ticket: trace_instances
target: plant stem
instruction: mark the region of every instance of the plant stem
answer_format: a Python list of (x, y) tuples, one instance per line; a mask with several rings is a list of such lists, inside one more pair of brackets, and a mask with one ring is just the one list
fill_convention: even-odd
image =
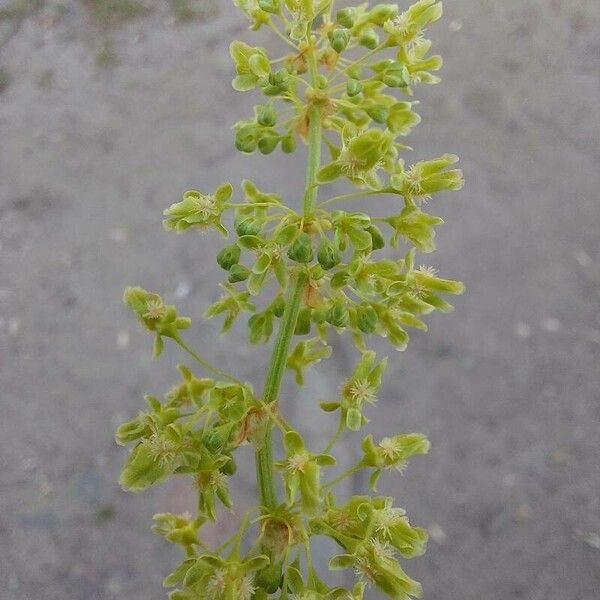
[(321, 105), (315, 104), (309, 108), (309, 137), (308, 160), (306, 176), (306, 187), (304, 199), (304, 217), (310, 216), (314, 210), (318, 193), (318, 186), (316, 182), (316, 177), (317, 171), (320, 165), (322, 140), (321, 109)]
[[(268, 367), (263, 394), (263, 402), (268, 405), (277, 401), (290, 346), (298, 318), (302, 297), (308, 278), (306, 272), (298, 270), (287, 300), (286, 305)], [(318, 187), (316, 183), (316, 174), (320, 165), (322, 140), (321, 108), (317, 103), (309, 107), (309, 134), (305, 192), (303, 209), (305, 217), (311, 215), (314, 210), (318, 194)], [(272, 426), (269, 421), (261, 447), (256, 452), (256, 465), (257, 479), (262, 504), (269, 508), (275, 508), (278, 502), (274, 478), (272, 434)], [(312, 81), (315, 86), (318, 70), (315, 49), (311, 38), (310, 42), (309, 67)]]
[[(306, 273), (299, 271), (287, 300), (285, 310), (273, 349), (267, 373), (263, 396), (263, 402), (268, 405), (277, 401), (279, 391), (291, 342), (296, 325), (302, 296), (307, 279)], [(259, 486), (262, 504), (267, 507), (274, 509), (277, 505), (277, 494), (274, 481), (273, 464), (272, 433), (272, 425), (268, 423), (262, 445), (256, 452), (257, 481)]]
[(216, 375), (229, 380), (242, 386), (245, 384), (242, 381), (230, 374), (218, 368), (211, 364), (196, 352), (178, 335), (172, 338), (179, 346), (208, 371)]

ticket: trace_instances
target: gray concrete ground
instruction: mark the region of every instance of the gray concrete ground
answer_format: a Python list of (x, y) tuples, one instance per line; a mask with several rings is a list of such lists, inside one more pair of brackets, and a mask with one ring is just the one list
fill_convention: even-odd
[[(171, 483), (139, 496), (123, 494), (115, 481), (126, 453), (111, 441), (115, 425), (142, 407), (142, 393), (165, 391), (175, 378), (173, 366), (183, 358), (172, 348), (158, 364), (150, 361), (149, 341), (120, 303), (123, 286), (134, 282), (159, 290), (198, 320), (190, 336), (211, 357), (260, 383), (267, 349), (251, 350), (238, 343), (244, 328), (215, 344), (217, 325), (199, 320), (204, 307), (216, 296), (220, 272), (211, 259), (216, 238), (168, 235), (161, 230), (161, 211), (189, 187), (209, 188), (225, 179), (254, 178), (261, 186), (293, 196), (302, 188), (302, 157), (243, 157), (233, 149), (230, 125), (251, 110), (252, 98), (233, 92), (227, 46), (234, 36), (265, 43), (269, 36), (245, 32), (245, 21), (226, 0), (204, 5), (202, 18), (178, 22), (166, 2), (147, 3), (148, 13), (121, 23), (101, 12), (102, 1), (23, 1), (20, 14), (0, 12), (0, 412), (0, 597), (4, 600), (157, 600), (165, 596), (159, 582), (176, 562), (176, 554), (149, 531), (151, 515), (158, 510), (183, 511), (193, 502), (188, 490)], [(468, 184), (462, 193), (436, 199), (434, 209), (446, 219), (433, 264), (469, 284), (453, 315), (433, 316), (429, 335), (415, 334), (407, 353), (395, 355), (373, 426), (379, 432), (423, 430), (434, 444), (430, 456), (415, 461), (402, 480), (383, 484), (432, 535), (429, 553), (407, 566), (423, 583), (428, 600), (592, 600), (600, 597), (600, 367), (600, 169), (600, 3), (594, 0), (456, 0), (447, 2), (445, 19), (431, 30), (446, 63), (442, 85), (420, 91), (422, 123), (411, 140), (419, 158), (452, 151), (461, 155)], [(312, 399), (331, 397), (355, 358), (350, 344), (339, 344), (336, 361), (319, 365), (302, 400), (286, 397), (284, 409), (317, 436), (322, 431)], [(247, 497), (252, 491), (253, 472), (247, 455), (238, 491)], [(16, 6), (3, 0), (0, 9)]]

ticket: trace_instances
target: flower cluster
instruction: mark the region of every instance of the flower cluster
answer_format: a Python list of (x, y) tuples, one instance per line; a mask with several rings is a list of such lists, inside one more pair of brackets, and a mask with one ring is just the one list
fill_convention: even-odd
[[(405, 573), (400, 562), (425, 553), (427, 531), (413, 526), (391, 497), (360, 495), (342, 498), (337, 485), (359, 471), (367, 471), (373, 492), (382, 473), (402, 473), (411, 457), (428, 453), (429, 441), (420, 433), (397, 434), (375, 441), (371, 434), (363, 438), (359, 461), (349, 466), (339, 452), (340, 473), (334, 452), (339, 438), (367, 429), (389, 360), (369, 349), (370, 336), (384, 337), (397, 350), (407, 349), (410, 329), (427, 331), (425, 318), (430, 312), (453, 310), (446, 296), (463, 294), (463, 283), (439, 276), (435, 268), (417, 263), (417, 253), (432, 253), (441, 218), (424, 210), (439, 193), (459, 190), (464, 182), (453, 153), (414, 162), (408, 161), (405, 139), (420, 121), (414, 96), (418, 84), (437, 84), (442, 58), (430, 53), (432, 44), (425, 36), (426, 28), (442, 16), (438, 0), (420, 0), (403, 10), (395, 2), (335, 9), (335, 0), (234, 0), (254, 30), (267, 27), (285, 45), (283, 54), (272, 57), (266, 49), (235, 40), (229, 48), (234, 65), (233, 89), (262, 96), (250, 117), (234, 124), (234, 144), (242, 153), (294, 153), (301, 142), (308, 146), (305, 191), (298, 207), (282, 194), (261, 190), (251, 181), (242, 181), (239, 195), (228, 182), (209, 193), (191, 190), (164, 212), (166, 231), (215, 229), (228, 239), (215, 258), (224, 273), (221, 297), (205, 310), (205, 318), (222, 317), (224, 333), (246, 317), (250, 344), (274, 343), (262, 392), (208, 361), (187, 344), (181, 332), (192, 324), (158, 295), (138, 287), (126, 289), (124, 300), (154, 337), (154, 356), (161, 354), (166, 338), (178, 346), (202, 371), (198, 375), (185, 365), (178, 366), (181, 378), (162, 398), (146, 396), (148, 408), (117, 429), (116, 442), (133, 446), (119, 479), (124, 489), (139, 492), (170, 477), (185, 477), (198, 493), (195, 515), (156, 514), (154, 531), (185, 550), (185, 560), (164, 580), (172, 600), (360, 600), (371, 585), (393, 600), (420, 597), (421, 586)], [(311, 367), (332, 355), (332, 336), (349, 331), (359, 355), (353, 372), (341, 383), (338, 397), (321, 403), (322, 410), (339, 416), (337, 429), (323, 448), (317, 451), (285, 417), (285, 406), (280, 406), (279, 387), (287, 370), (301, 387)], [(247, 444), (255, 448), (258, 503), (244, 514), (237, 533), (213, 549), (202, 538), (203, 525), (236, 508), (229, 484), (237, 469), (237, 451)], [(351, 588), (333, 587), (317, 575), (311, 556), (311, 541), (318, 535), (334, 540), (342, 550), (328, 562), (330, 570), (351, 569), (357, 577)], [(333, 182), (353, 188), (339, 195), (328, 195)], [(283, 455), (275, 457), (274, 432), (281, 438)], [(371, 210), (379, 197), (388, 197), (392, 202)]]

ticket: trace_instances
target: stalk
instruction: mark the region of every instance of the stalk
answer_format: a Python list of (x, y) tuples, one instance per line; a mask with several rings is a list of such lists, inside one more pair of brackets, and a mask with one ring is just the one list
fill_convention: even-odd
[[(268, 405), (277, 401), (285, 366), (297, 320), (303, 292), (308, 278), (306, 273), (299, 270), (291, 288), (267, 370), (262, 400)], [(316, 175), (320, 165), (322, 140), (321, 107), (315, 103), (309, 110), (309, 129), (308, 152), (303, 212), (305, 217), (311, 215), (314, 210), (318, 194)], [(274, 478), (272, 426), (269, 421), (261, 447), (256, 452), (256, 465), (257, 479), (262, 505), (271, 508), (277, 507), (278, 501)], [(309, 60), (311, 67), (311, 75), (314, 83), (317, 73), (314, 49), (312, 45)]]

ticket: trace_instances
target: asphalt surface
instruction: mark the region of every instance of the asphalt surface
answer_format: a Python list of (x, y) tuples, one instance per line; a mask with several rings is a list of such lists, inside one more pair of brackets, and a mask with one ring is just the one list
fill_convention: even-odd
[[(250, 179), (295, 201), (303, 187), (303, 156), (244, 157), (234, 150), (230, 125), (249, 113), (257, 98), (233, 92), (227, 46), (232, 38), (268, 44), (268, 34), (247, 32), (244, 18), (227, 2), (214, 3), (203, 20), (177, 24), (165, 4), (157, 2), (149, 14), (107, 29), (78, 1), (51, 2), (22, 20), (0, 19), (0, 65), (12, 76), (0, 93), (0, 597), (4, 600), (158, 600), (165, 597), (160, 580), (177, 562), (178, 555), (150, 531), (151, 515), (158, 511), (180, 512), (193, 507), (194, 499), (183, 483), (168, 483), (140, 496), (122, 493), (115, 481), (126, 452), (113, 443), (114, 426), (142, 408), (144, 392), (162, 393), (177, 379), (173, 366), (184, 358), (172, 347), (158, 363), (150, 361), (151, 343), (121, 305), (122, 288), (131, 283), (158, 290), (197, 320), (189, 336), (208, 356), (260, 385), (268, 348), (250, 348), (243, 342), (244, 326), (219, 340), (217, 324), (200, 321), (205, 306), (218, 296), (219, 269), (214, 262), (215, 236), (169, 236), (161, 229), (161, 211), (190, 187), (209, 189), (225, 180)], [(442, 85), (418, 91), (423, 122), (410, 139), (418, 158), (453, 152), (460, 155), (468, 184), (461, 193), (439, 197), (430, 208), (445, 219), (435, 256), (427, 257), (443, 274), (464, 280), (469, 288), (453, 314), (432, 316), (429, 334), (415, 334), (407, 352), (394, 354), (372, 425), (374, 432), (425, 431), (433, 442), (430, 455), (415, 460), (402, 479), (383, 482), (382, 491), (396, 494), (416, 523), (428, 527), (432, 538), (427, 555), (405, 566), (422, 583), (428, 600), (593, 600), (600, 597), (600, 199), (600, 3), (592, 0), (447, 1), (445, 19), (430, 32), (445, 60)], [(314, 439), (323, 435), (331, 424), (318, 416), (315, 400), (332, 397), (356, 358), (349, 340), (336, 344), (336, 357), (315, 369), (302, 396), (286, 386), (282, 409)], [(236, 493), (243, 506), (254, 494), (250, 451), (243, 458)], [(359, 451), (351, 438), (344, 447), (349, 459)]]

